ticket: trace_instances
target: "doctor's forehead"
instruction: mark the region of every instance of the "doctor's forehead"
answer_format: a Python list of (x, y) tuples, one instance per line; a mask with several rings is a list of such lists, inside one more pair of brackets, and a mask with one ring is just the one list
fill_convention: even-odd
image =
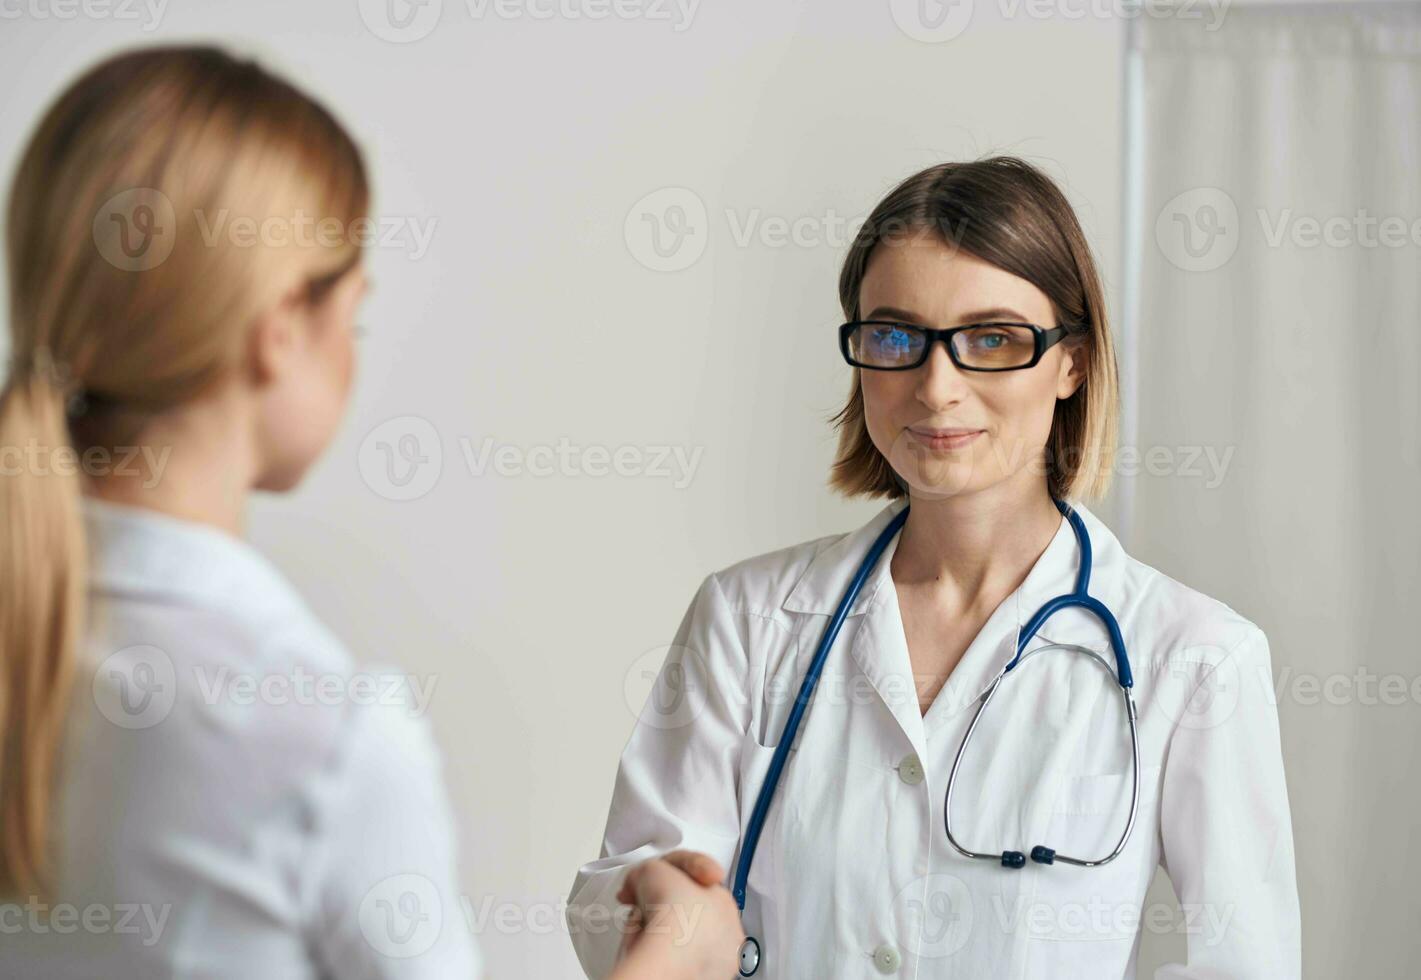
[(986, 320), (1014, 320), (1048, 325), (1055, 323), (1052, 305), (1045, 293), (1030, 282), (961, 249), (954, 248), (933, 234), (908, 234), (879, 242), (870, 256), (859, 293), (859, 307), (861, 319), (895, 319), (938, 328)]

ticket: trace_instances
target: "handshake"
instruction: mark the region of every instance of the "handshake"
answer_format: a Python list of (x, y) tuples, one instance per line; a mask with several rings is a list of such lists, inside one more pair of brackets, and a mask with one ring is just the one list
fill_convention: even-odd
[(608, 980), (725, 980), (738, 974), (740, 945), (745, 941), (735, 900), (722, 883), (725, 873), (717, 861), (703, 853), (681, 850), (642, 862), (629, 871), (616, 898), (633, 908), (616, 967)]

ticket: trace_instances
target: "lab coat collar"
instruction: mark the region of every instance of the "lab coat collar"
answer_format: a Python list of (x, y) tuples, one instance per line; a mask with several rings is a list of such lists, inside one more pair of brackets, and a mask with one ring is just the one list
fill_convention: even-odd
[[(1074, 590), (1080, 552), (1071, 523), (1065, 519), (1019, 588), (1000, 604), (965, 652), (925, 717), (920, 712), (904, 631), (889, 568), (901, 534), (888, 546), (857, 598), (849, 615), (866, 617), (851, 646), (851, 654), (921, 754), (924, 737), (976, 701), (1014, 656), (1021, 631), (1045, 601)], [(783, 604), (787, 611), (831, 616), (876, 535), (908, 504), (903, 498), (889, 504), (867, 524), (820, 551)], [(1090, 537), (1094, 560), (1089, 592), (1119, 615), (1121, 607), (1121, 582), (1127, 559), (1116, 536), (1085, 505), (1073, 504)], [(1109, 632), (1091, 613), (1074, 606), (1051, 615), (1027, 646), (1027, 650), (1058, 643), (1077, 644), (1109, 655)]]
[(241, 608), (262, 616), (302, 610), (302, 602), (271, 563), (245, 541), (217, 528), (138, 507), (116, 504), (86, 496), (82, 503), (88, 553), (88, 583), (94, 592), (148, 596), (218, 609)]

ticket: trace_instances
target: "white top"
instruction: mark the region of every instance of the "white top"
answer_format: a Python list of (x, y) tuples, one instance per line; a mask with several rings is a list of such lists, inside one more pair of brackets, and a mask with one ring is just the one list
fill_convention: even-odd
[[(920, 710), (890, 565), (898, 538), (886, 549), (845, 622), (790, 754), (748, 878), (744, 926), (762, 945), (762, 980), (821, 977), (1135, 978), (1140, 930), (1181, 930), (1188, 939), (1187, 961), (1159, 972), (1159, 978), (1300, 977), (1300, 926), (1291, 825), (1265, 634), (1236, 611), (1127, 556), (1110, 530), (1085, 507), (1077, 506), (1094, 545), (1091, 593), (1116, 615), (1132, 662), (1139, 723), (1141, 786), (1137, 825), (1123, 853), (1096, 869), (1031, 863), (1018, 870), (960, 855), (947, 842), (942, 811), (948, 773), (979, 698), (1015, 654), (1020, 632), (1047, 599), (1074, 591), (1079, 551), (1070, 522), (1065, 521), (1020, 587), (993, 612), (924, 716)], [(749, 559), (708, 577), (693, 601), (620, 761), (600, 859), (580, 868), (570, 896), (569, 925), (582, 966), (591, 978), (606, 977), (615, 954), (618, 932), (603, 928), (627, 867), (676, 847), (705, 851), (723, 863), (732, 882), (742, 835), (803, 677), (830, 617), (873, 540), (905, 503), (900, 499), (859, 530)], [(977, 852), (1030, 851), (1038, 843), (1079, 858), (1101, 858), (1115, 846), (1129, 811), (1131, 765), (1126, 722), (1107, 631), (1089, 611), (1073, 607), (1050, 616), (1026, 650), (1042, 650), (1008, 675), (980, 719), (954, 788), (953, 831), (962, 845)], [(1141, 905), (1157, 865), (1168, 872), (1186, 912), (1180, 920)], [(1085, 654), (1051, 645), (1074, 644), (1106, 656), (1109, 674)]]
[(63, 749), (55, 822), (57, 881), (48, 917), (31, 902), (0, 904), (0, 976), (120, 980), (172, 978), (465, 978), (479, 975), (479, 956), (461, 916), (455, 876), (455, 836), (429, 725), (422, 715), (429, 685), (391, 671), (357, 671), (342, 644), (320, 624), (276, 570), (247, 544), (217, 529), (133, 508), (85, 500), (90, 564), (89, 626)]

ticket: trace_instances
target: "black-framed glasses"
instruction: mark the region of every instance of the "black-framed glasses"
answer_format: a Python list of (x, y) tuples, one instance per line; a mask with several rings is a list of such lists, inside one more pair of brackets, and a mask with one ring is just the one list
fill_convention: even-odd
[(987, 322), (944, 329), (937, 329), (891, 320), (857, 320), (843, 324), (839, 331), (841, 352), (850, 365), (875, 370), (911, 370), (925, 363), (935, 341), (943, 342), (953, 363), (960, 369), (989, 372), (1026, 369), (1035, 366), (1047, 350), (1066, 336), (1070, 329), (1063, 326), (1047, 328), (1028, 323), (1008, 322)]

